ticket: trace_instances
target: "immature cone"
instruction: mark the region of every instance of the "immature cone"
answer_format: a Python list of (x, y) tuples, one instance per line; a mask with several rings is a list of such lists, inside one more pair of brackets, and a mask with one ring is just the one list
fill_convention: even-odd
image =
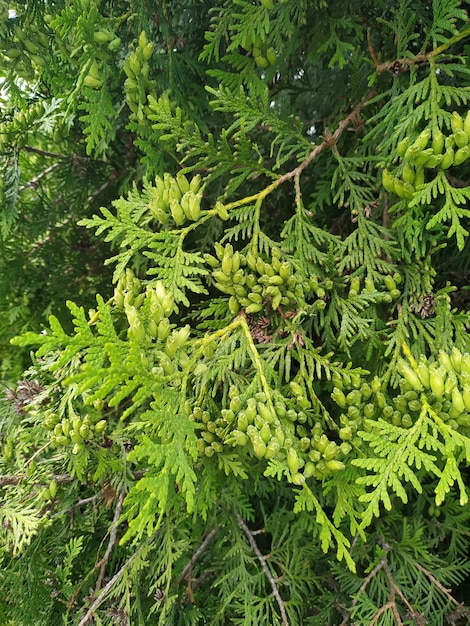
[(387, 169), (382, 172), (382, 183), (385, 189), (390, 192), (394, 192), (394, 178)]
[(297, 453), (294, 448), (290, 448), (288, 451), (287, 458), (287, 463), (289, 470), (293, 476), (294, 475), (298, 472), (298, 471), (301, 465), (300, 459), (298, 457)]
[(445, 138), (442, 132), (438, 129), (433, 135), (432, 140), (432, 145), (433, 151), (435, 155), (441, 154), (444, 148), (445, 142)]
[(467, 113), (463, 123), (463, 129), (468, 136), (470, 136), (470, 109)]
[(398, 370), (402, 375), (405, 380), (417, 391), (423, 391), (423, 385), (422, 385), (418, 375), (404, 360), (400, 360), (398, 364)]
[(459, 130), (463, 130), (464, 126), (463, 120), (458, 112), (454, 111), (452, 114), (451, 119), (451, 126), (452, 130), (454, 133)]
[(454, 165), (458, 166), (459, 165), (461, 164), (470, 157), (470, 149), (469, 145), (465, 145), (464, 147), (460, 148), (455, 152), (454, 161)]
[(440, 372), (436, 368), (430, 372), (430, 386), (433, 393), (438, 400), (442, 398), (444, 394), (445, 387), (444, 380)]
[(431, 129), (429, 128), (425, 128), (420, 134), (413, 144), (417, 151), (423, 151), (426, 147), (428, 143), (431, 136)]
[(397, 146), (396, 150), (399, 157), (402, 158), (404, 157), (406, 152), (410, 146), (410, 138), (406, 137), (400, 141), (397, 145)]
[(458, 148), (462, 148), (468, 144), (469, 142), (469, 137), (467, 134), (463, 129), (457, 128), (454, 132), (453, 136), (454, 138), (455, 144), (456, 144)]
[(441, 168), (445, 170), (449, 168), (453, 165), (454, 161), (454, 157), (455, 155), (454, 150), (452, 147), (448, 147), (450, 148), (447, 148), (442, 158), (440, 165)]

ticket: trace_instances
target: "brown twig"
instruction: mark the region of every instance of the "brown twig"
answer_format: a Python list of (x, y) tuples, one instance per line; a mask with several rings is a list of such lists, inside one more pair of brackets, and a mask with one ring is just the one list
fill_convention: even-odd
[[(7, 475), (5, 476), (0, 476), (0, 488), (9, 485), (16, 485), (26, 478), (24, 475)], [(58, 484), (62, 484), (72, 482), (73, 478), (70, 474), (61, 474), (57, 475), (53, 475), (52, 477)]]
[(104, 600), (115, 584), (123, 574), (124, 572), (138, 556), (147, 543), (140, 546), (137, 550), (123, 565), (101, 590), (99, 595), (92, 603), (85, 614), (79, 622), (78, 626), (85, 626), (93, 616), (93, 613)]
[[(0, 476), (0, 488), (9, 485), (16, 485), (26, 478), (24, 475), (16, 475), (8, 475)], [(59, 484), (64, 484), (72, 482), (76, 479), (69, 474), (55, 474), (51, 477)], [(139, 480), (146, 474), (147, 470), (141, 470), (133, 472), (133, 477), (135, 481)], [(91, 498), (87, 498), (74, 504), (73, 507), (80, 506), (96, 498), (96, 496), (92, 496)], [(101, 497), (103, 494), (97, 494)]]
[(36, 147), (27, 145), (22, 148), (25, 151), (34, 153), (43, 156), (57, 159), (61, 159), (61, 160), (69, 158), (67, 155), (63, 155), (56, 153), (37, 148)]
[(47, 443), (37, 450), (35, 452), (25, 463), (24, 466), (27, 467), (30, 463), (34, 461), (34, 459), (38, 456), (46, 449), (52, 444), (49, 440)]
[(50, 173), (62, 164), (59, 162), (55, 162), (46, 168), (35, 177), (28, 182), (23, 185), (19, 187), (18, 191), (20, 192), (27, 188), (36, 189), (41, 179), (48, 175)]
[(396, 583), (389, 567), (388, 562), (385, 562), (384, 567), (385, 572), (390, 585), (390, 602), (394, 602), (392, 609), (397, 619), (398, 615), (397, 623), (402, 624), (396, 604), (396, 595), (398, 595), (407, 608), (410, 616), (417, 625), (418, 626), (423, 626), (426, 624), (426, 620), (419, 614), (415, 610)]
[[(74, 510), (75, 509), (88, 504), (96, 502), (102, 499), (103, 498), (103, 494), (102, 493), (98, 493), (94, 495), (80, 500), (71, 505), (65, 512), (66, 514)], [(63, 515), (63, 512), (59, 512), (58, 515)]]
[(122, 511), (123, 503), (125, 496), (125, 488), (121, 487), (116, 504), (116, 506), (113, 521), (111, 527), (110, 536), (107, 548), (103, 557), (96, 565), (95, 568), (100, 567), (100, 570), (95, 588), (95, 596), (100, 589), (104, 577), (107, 564), (117, 539), (117, 531)]
[[(358, 603), (360, 595), (364, 592), (370, 582), (376, 575), (379, 571), (383, 569), (386, 562), (386, 556), (385, 554), (364, 580), (355, 597), (350, 607), (354, 607)], [(350, 616), (349, 612), (344, 618), (340, 625), (341, 626), (345, 626), (349, 623)]]
[(121, 169), (122, 170), (115, 170), (111, 172), (107, 181), (104, 183), (97, 189), (89, 195), (86, 202), (89, 204), (94, 201), (96, 197), (102, 193), (110, 185), (114, 183), (117, 178), (125, 173), (125, 170)]
[(411, 58), (397, 58), (397, 59), (379, 64), (371, 47), (369, 33), (368, 34), (369, 51), (378, 73), (389, 71), (395, 74), (398, 74), (415, 64), (423, 62), (428, 62), (432, 59), (438, 56), (450, 48), (454, 44), (470, 35), (470, 29), (468, 27), (448, 40), (443, 44), (426, 53), (420, 53)]
[(213, 569), (209, 569), (202, 574), (198, 578), (194, 579), (192, 579), (191, 584), (192, 582), (191, 587), (192, 591), (193, 591), (203, 583), (206, 579), (218, 571), (215, 568)]
[(365, 95), (349, 115), (340, 122), (333, 134), (329, 133), (327, 138), (324, 139), (321, 144), (317, 145), (302, 163), (296, 168), (279, 179), (279, 180), (291, 178), (294, 176), (299, 176), (302, 172), (322, 150), (328, 147), (336, 146), (337, 143), (344, 131), (350, 124), (357, 125), (360, 111), (363, 107), (367, 97)]
[(394, 613), (395, 617), (397, 620), (397, 626), (403, 626), (400, 616), (398, 614), (398, 620), (395, 612), (396, 608), (394, 601), (389, 600), (386, 604), (382, 605), (373, 618), (369, 624), (369, 626), (374, 626), (377, 622), (381, 615), (383, 614), (391, 608)]
[[(364, 593), (371, 580), (382, 570), (385, 572), (390, 588), (390, 595), (388, 601), (378, 609), (370, 623), (370, 626), (374, 626), (382, 615), (391, 608), (396, 621), (397, 626), (404, 626), (397, 605), (397, 595), (408, 610), (410, 616), (418, 626), (424, 626), (426, 622), (422, 615), (418, 614), (407, 599), (394, 579), (388, 563), (387, 556), (388, 548), (384, 555), (364, 580), (355, 597), (351, 605), (352, 608), (357, 604), (362, 593)], [(346, 626), (349, 622), (351, 616), (349, 611), (342, 621), (340, 626)], [(441, 588), (439, 584), (429, 572), (423, 568), (424, 573), (430, 575), (430, 580), (436, 583)], [(417, 569), (421, 569), (420, 565)]]
[(12, 475), (8, 476), (1, 476), (0, 479), (0, 488), (2, 488), (9, 485), (17, 485), (21, 481), (23, 477), (16, 475)]
[(212, 540), (214, 538), (220, 527), (218, 526), (212, 530), (206, 537), (199, 547), (194, 553), (184, 568), (177, 581), (179, 585), (187, 576), (196, 561), (204, 551), (208, 545)]
[(393, 74), (398, 75), (412, 66), (422, 62), (429, 62), (429, 59), (433, 56), (432, 51), (427, 53), (420, 53), (415, 56), (411, 58), (398, 58), (392, 61), (389, 61), (376, 65), (376, 69), (377, 73), (382, 73), (388, 71)]
[[(94, 503), (104, 498), (103, 492), (100, 492), (91, 497), (85, 498), (75, 503), (66, 510), (65, 513), (66, 514), (81, 506), (92, 503)], [(69, 612), (75, 603), (76, 599), (81, 592), (85, 579), (78, 586), (73, 594), (70, 598), (67, 604), (67, 609)], [(89, 575), (100, 565), (102, 561), (95, 565), (92, 571)], [(101, 548), (101, 546), (105, 539), (103, 539), (98, 549), (98, 553)], [(96, 590), (95, 593), (96, 596)]]
[(252, 533), (241, 517), (237, 512), (236, 516), (238, 524), (247, 537), (249, 542), (259, 561), (262, 569), (271, 586), (273, 594), (278, 604), (280, 610), (282, 622), (282, 626), (289, 626), (289, 625), (284, 603), (281, 597), (275, 581), (266, 563), (266, 557), (261, 552), (257, 545)]
[(52, 152), (38, 148), (34, 146), (27, 145), (22, 147), (22, 150), (34, 153), (43, 156), (62, 160), (66, 160), (71, 158), (75, 161), (86, 161), (91, 162), (92, 159), (96, 163), (102, 164), (107, 163), (102, 159), (97, 159), (90, 157), (86, 157), (76, 154), (61, 154)]
[(433, 574), (417, 562), (418, 561), (412, 560), (417, 569), (423, 573), (427, 577), (431, 583), (435, 586), (445, 595), (446, 595), (450, 602), (459, 607), (462, 607), (462, 604), (460, 603), (451, 595), (450, 590), (443, 586), (433, 575)]
[(333, 134), (327, 128), (323, 141), (314, 148), (305, 159), (293, 170), (283, 175), (272, 184), (269, 188), (276, 187), (289, 179), (294, 178), (294, 183), (297, 206), (301, 206), (301, 198), (300, 177), (302, 173), (310, 164), (315, 158), (319, 154), (326, 148), (336, 149), (336, 144), (346, 128), (351, 124), (358, 127), (359, 114), (366, 100), (366, 96), (364, 96), (351, 113), (339, 123)]
[(367, 30), (367, 39), (369, 51), (369, 53), (376, 68), (379, 64), (379, 62), (375, 53), (375, 51), (373, 47), (371, 36), (371, 31), (369, 27)]
[(340, 122), (334, 133), (326, 130), (325, 135), (322, 142), (314, 147), (314, 148), (302, 162), (295, 168), (279, 177), (270, 184), (261, 192), (230, 203), (224, 204), (227, 210), (249, 204), (255, 201), (258, 205), (272, 192), (285, 182), (293, 178), (296, 192), (296, 202), (299, 207), (301, 201), (300, 176), (315, 158), (319, 154), (327, 148), (335, 148), (338, 141), (345, 130), (349, 125), (353, 125), (355, 129), (360, 128), (360, 112), (366, 101), (368, 94), (366, 94), (356, 106), (350, 114)]

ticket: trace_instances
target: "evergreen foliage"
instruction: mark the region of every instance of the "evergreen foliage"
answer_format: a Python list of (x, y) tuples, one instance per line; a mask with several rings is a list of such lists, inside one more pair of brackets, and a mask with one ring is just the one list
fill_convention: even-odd
[(137, 0), (0, 2), (0, 49), (1, 87), (0, 158), (1, 370), (6, 390), (0, 406), (0, 624), (4, 626), (69, 624), (265, 626), (469, 624), (470, 315), (467, 295), (470, 179), (469, 17), (465, 6), (455, 0), (368, 2), (308, 0), (233, 0), (148, 3)]

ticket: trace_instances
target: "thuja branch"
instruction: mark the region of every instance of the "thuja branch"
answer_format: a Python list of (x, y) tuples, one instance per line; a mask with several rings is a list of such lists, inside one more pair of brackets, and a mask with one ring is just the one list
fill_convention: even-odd
[(433, 57), (440, 54), (446, 50), (459, 41), (469, 36), (470, 36), (470, 27), (466, 27), (463, 31), (452, 37), (436, 48), (429, 55)]
[(320, 399), (315, 392), (312, 382), (312, 376), (309, 375), (305, 361), (305, 356), (299, 341), (297, 338), (297, 350), (299, 362), (299, 370), (302, 375), (304, 381), (308, 390), (310, 397), (312, 401), (318, 410), (321, 409), (326, 419), (331, 422), (331, 426), (334, 426), (334, 422), (331, 419), (328, 412), (323, 404)]
[(185, 391), (187, 387), (189, 376), (193, 370), (196, 363), (199, 359), (207, 346), (213, 344), (217, 339), (220, 343), (232, 332), (240, 327), (246, 339), (251, 357), (257, 373), (260, 379), (262, 388), (267, 397), (267, 402), (270, 409), (274, 411), (271, 399), (271, 392), (264, 372), (264, 368), (253, 340), (246, 318), (243, 314), (239, 314), (232, 322), (223, 328), (205, 336), (200, 342), (199, 347), (195, 350), (182, 381), (182, 398), (185, 398)]
[(247, 537), (249, 542), (259, 561), (262, 569), (268, 580), (272, 589), (274, 597), (275, 597), (280, 610), (282, 622), (282, 626), (289, 626), (288, 620), (284, 603), (281, 597), (275, 581), (266, 564), (266, 557), (261, 552), (256, 542), (252, 533), (241, 517), (237, 512), (236, 516), (238, 524)]
[(377, 57), (371, 43), (370, 36), (368, 36), (369, 46), (369, 52), (374, 63), (377, 74), (378, 73), (389, 71), (395, 74), (398, 74), (412, 66), (424, 62), (431, 62), (431, 60), (447, 50), (456, 43), (469, 36), (470, 36), (470, 28), (463, 29), (463, 31), (449, 39), (441, 45), (428, 52), (419, 53), (413, 57), (400, 58), (382, 63), (378, 62)]
[(264, 368), (255, 345), (245, 316), (241, 315), (237, 318), (247, 340), (253, 363), (256, 369), (261, 382), (262, 387), (267, 399), (267, 403), (270, 410), (274, 413), (274, 408), (272, 404), (271, 394), (269, 386), (264, 372)]
[(261, 208), (264, 197), (260, 197), (255, 204), (254, 214), (253, 219), (253, 230), (252, 241), (251, 246), (253, 254), (257, 255), (258, 251), (258, 247), (260, 230), (260, 220)]
[(293, 178), (296, 191), (296, 200), (300, 201), (301, 194), (300, 189), (300, 175), (323, 150), (334, 147), (345, 130), (352, 124), (356, 129), (359, 125), (359, 118), (360, 112), (367, 100), (365, 95), (349, 115), (344, 118), (338, 125), (334, 133), (327, 132), (322, 142), (316, 146), (308, 155), (297, 167), (281, 176), (274, 181), (269, 185), (255, 194), (243, 198), (224, 205), (227, 210), (253, 203), (260, 206), (263, 200), (285, 182)]
[(230, 324), (212, 333), (207, 335), (201, 340), (197, 340), (200, 344), (194, 352), (182, 378), (181, 387), (181, 393), (182, 403), (183, 405), (186, 394), (186, 390), (188, 385), (189, 377), (192, 373), (196, 364), (199, 360), (205, 349), (216, 340), (222, 341), (225, 336), (229, 334), (233, 330), (239, 326), (239, 318), (235, 318)]
[(439, 130), (438, 111), (439, 113), (438, 78), (439, 71), (438, 73), (436, 66), (436, 61), (435, 57), (430, 57), (429, 61), (430, 79), (430, 86), (431, 94), (430, 101), (431, 113), (432, 133), (435, 134)]

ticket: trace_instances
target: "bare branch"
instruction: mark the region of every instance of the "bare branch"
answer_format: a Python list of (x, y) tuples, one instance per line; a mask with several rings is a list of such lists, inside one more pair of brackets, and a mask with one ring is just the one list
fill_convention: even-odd
[[(377, 622), (381, 615), (383, 615), (387, 610), (391, 608), (393, 611), (394, 603), (395, 602), (389, 601), (381, 607), (380, 608), (374, 616), (369, 625), (370, 626), (374, 626)], [(400, 618), (398, 615), (399, 619), (397, 622), (397, 626), (403, 626)]]
[(358, 603), (358, 598), (365, 590), (370, 582), (384, 566), (386, 562), (386, 556), (384, 556), (379, 562), (371, 571), (364, 581), (359, 590), (354, 601), (353, 600), (352, 606)]
[(366, 94), (356, 106), (350, 114), (339, 123), (337, 128), (334, 133), (327, 131), (321, 144), (316, 145), (306, 158), (295, 168), (276, 179), (261, 192), (227, 204), (224, 206), (229, 210), (232, 208), (248, 204), (254, 201), (259, 202), (285, 182), (293, 177), (296, 191), (296, 202), (298, 207), (299, 205), (301, 196), (300, 191), (300, 176), (305, 168), (307, 168), (317, 155), (327, 148), (335, 148), (340, 137), (351, 124), (355, 130), (361, 127), (360, 112), (366, 101), (369, 94)]
[(434, 58), (438, 56), (450, 48), (456, 42), (468, 36), (470, 30), (468, 27), (438, 47), (428, 52), (415, 55), (414, 57), (398, 58), (392, 61), (381, 63), (379, 64), (371, 45), (369, 33), (368, 34), (369, 50), (377, 72), (379, 73), (389, 71), (396, 75), (408, 70), (412, 66), (423, 62), (428, 63)]
[(395, 75), (397, 75), (403, 72), (408, 70), (408, 68), (419, 63), (424, 62), (428, 62), (432, 55), (432, 53), (418, 53), (415, 57), (411, 58), (402, 58), (391, 61), (386, 62), (376, 65), (376, 69), (377, 73), (380, 73), (388, 71)]
[(391, 571), (387, 561), (384, 565), (384, 570), (386, 573), (390, 586), (391, 590), (390, 597), (390, 601), (393, 601), (393, 611), (395, 616), (399, 616), (398, 609), (396, 605), (395, 595), (398, 595), (407, 608), (410, 616), (418, 626), (423, 626), (426, 624), (426, 620), (417, 612), (407, 599), (399, 587), (396, 583), (392, 575)]
[(48, 175), (50, 173), (61, 165), (59, 161), (46, 168), (35, 177), (25, 184), (19, 187), (18, 191), (20, 192), (27, 188), (36, 189), (41, 179)]
[(99, 188), (92, 192), (92, 193), (86, 200), (87, 204), (91, 204), (95, 198), (99, 195), (110, 185), (112, 181), (108, 180), (99, 187)]
[(23, 478), (17, 475), (13, 475), (7, 476), (9, 475), (5, 476), (1, 476), (0, 479), (0, 488), (2, 488), (9, 485), (17, 485), (22, 479)]
[(65, 159), (69, 157), (67, 155), (63, 155), (44, 150), (31, 146), (24, 146), (22, 149), (27, 152), (31, 152), (42, 156), (58, 159)]
[(25, 467), (26, 467), (40, 454), (46, 449), (50, 446), (51, 442), (49, 441), (45, 444), (34, 453), (25, 463)]
[(261, 552), (250, 530), (237, 512), (236, 516), (238, 524), (247, 537), (249, 542), (259, 561), (262, 569), (271, 586), (274, 596), (279, 606), (282, 620), (282, 626), (289, 626), (289, 625), (284, 603), (281, 597), (275, 581), (266, 563), (266, 557)]
[(102, 589), (99, 595), (92, 603), (89, 607), (86, 613), (80, 621), (78, 626), (86, 626), (92, 617), (94, 612), (104, 600), (115, 584), (123, 574), (125, 571), (139, 555), (140, 553), (147, 544), (147, 542), (141, 545), (137, 550), (124, 564)]
[[(88, 504), (93, 503), (103, 498), (103, 494), (102, 493), (98, 493), (94, 495), (86, 498), (84, 498), (76, 502), (68, 508), (65, 512), (66, 513), (67, 513), (75, 509)], [(60, 512), (59, 515), (62, 515), (62, 512)]]
[(178, 584), (180, 584), (187, 576), (195, 562), (204, 551), (208, 545), (212, 540), (218, 531), (220, 527), (219, 525), (208, 534), (202, 543), (199, 547), (194, 553), (184, 568), (181, 574), (178, 579)]
[[(0, 488), (9, 485), (16, 485), (26, 478), (24, 475), (6, 475), (4, 476), (0, 476)], [(62, 484), (70, 482), (73, 480), (70, 474), (60, 474), (56, 475), (51, 476), (58, 484)]]
[[(301, 162), (298, 167), (282, 176), (273, 183), (277, 185), (293, 177), (298, 178), (305, 168), (306, 169), (316, 156), (326, 148), (334, 148), (344, 131), (352, 124), (356, 130), (361, 126), (360, 119), (360, 112), (366, 101), (366, 96), (364, 96), (349, 115), (340, 122), (333, 134), (329, 131), (325, 132), (325, 137), (321, 144), (316, 145), (304, 161)], [(301, 190), (296, 189), (297, 193)]]
[(462, 604), (460, 603), (451, 595), (450, 590), (445, 587), (434, 577), (432, 573), (425, 568), (416, 561), (412, 561), (419, 571), (420, 571), (429, 579), (431, 583), (439, 589), (449, 600), (451, 602), (458, 607), (462, 607)]
[(372, 43), (370, 27), (367, 30), (367, 39), (368, 43), (369, 53), (376, 67), (380, 64), (378, 60)]
[(95, 595), (100, 590), (107, 564), (113, 548), (117, 539), (117, 531), (122, 511), (123, 503), (125, 496), (125, 488), (121, 486), (117, 501), (113, 520), (111, 528), (110, 537), (107, 548), (103, 557), (99, 563), (97, 563), (95, 567), (101, 567), (95, 588)]
[[(378, 609), (369, 626), (376, 624), (381, 615), (390, 609), (393, 613), (397, 626), (402, 626), (403, 624), (397, 605), (397, 595), (406, 607), (410, 616), (418, 626), (424, 626), (426, 622), (424, 618), (416, 611), (407, 599), (394, 579), (387, 560), (387, 554), (385, 554), (364, 580), (351, 605), (353, 607), (357, 604), (362, 593), (364, 593), (371, 580), (382, 570), (385, 572), (390, 586), (390, 596), (388, 601)], [(349, 623), (350, 617), (350, 613), (348, 612), (339, 626), (345, 626)], [(385, 548), (387, 552), (390, 548)]]
[[(386, 556), (385, 554), (364, 580), (353, 601), (351, 605), (353, 607), (357, 604), (361, 595), (365, 590), (369, 584), (372, 579), (376, 576), (379, 571), (383, 569), (386, 562)], [(340, 626), (346, 626), (348, 623), (350, 618), (350, 614), (348, 613), (341, 622)], [(381, 612), (375, 616), (380, 616)]]
[(114, 170), (109, 176), (108, 180), (105, 182), (88, 197), (86, 202), (89, 204), (93, 202), (97, 196), (101, 194), (108, 187), (115, 182), (118, 177), (124, 173), (124, 170)]

